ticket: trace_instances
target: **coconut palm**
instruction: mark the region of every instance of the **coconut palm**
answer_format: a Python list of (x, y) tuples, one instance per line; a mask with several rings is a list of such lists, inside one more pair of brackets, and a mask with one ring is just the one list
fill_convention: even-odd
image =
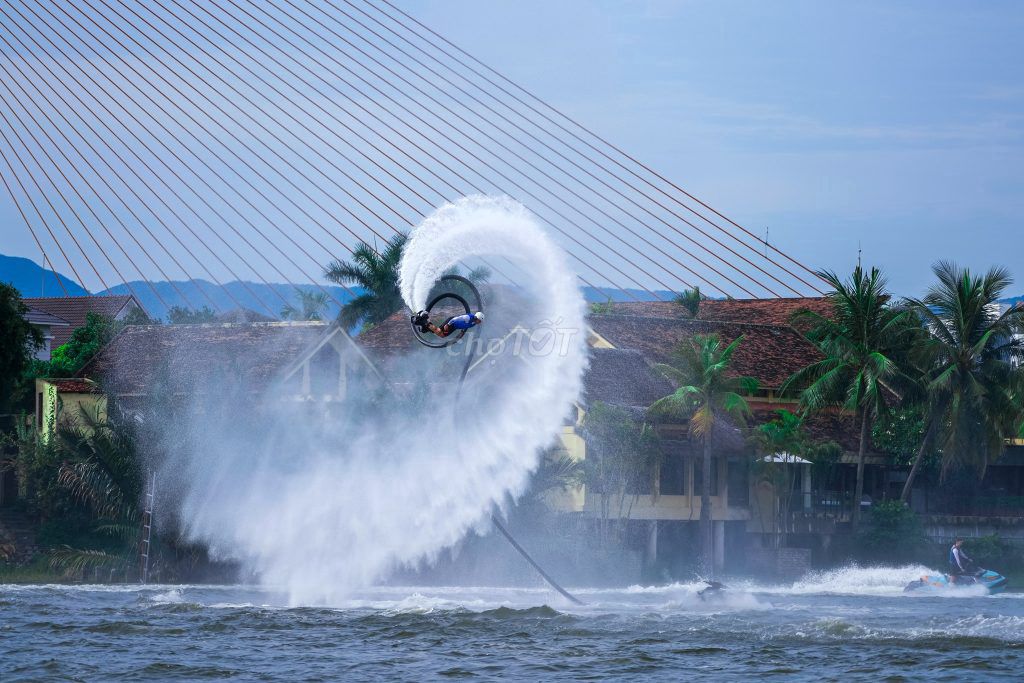
[(907, 304), (923, 319), (928, 336), (927, 347), (934, 357), (924, 381), (927, 396), (926, 429), (922, 447), (918, 453), (902, 494), (903, 501), (907, 498), (927, 443), (933, 437), (943, 453), (942, 476), (955, 467), (969, 467), (983, 476), (987, 465), (1003, 451), (1006, 439), (1014, 436), (1021, 427), (1021, 408), (1017, 401), (1024, 383), (1024, 342), (1019, 335), (1024, 331), (1024, 308), (1018, 306), (1001, 313), (997, 301), (1012, 281), (1007, 270), (994, 267), (980, 277), (945, 260), (932, 267), (938, 283), (931, 287), (923, 299), (910, 299)]
[(360, 243), (353, 251), (350, 262), (332, 261), (325, 271), (325, 278), (342, 285), (353, 284), (362, 289), (361, 293), (343, 306), (339, 315), (339, 322), (348, 329), (358, 324), (371, 325), (381, 322), (403, 306), (399, 285), (399, 268), (404, 247), (408, 239), (408, 235), (400, 233), (387, 243), (379, 252), (366, 243)]
[(83, 409), (78, 416), (67, 418), (56, 425), (54, 449), (62, 461), (57, 474), (57, 484), (70, 493), (72, 498), (89, 509), (93, 517), (92, 531), (117, 540), (113, 549), (101, 549), (64, 547), (50, 552), (51, 566), (72, 575), (80, 575), (85, 569), (103, 567), (126, 568), (134, 559), (134, 542), (140, 534), (141, 516), (138, 504), (141, 496), (143, 475), (135, 444), (135, 435), (130, 423), (109, 420)]
[(284, 320), (318, 321), (323, 319), (323, 312), (328, 303), (328, 297), (325, 291), (315, 292), (296, 288), (297, 304), (289, 303), (282, 308), (280, 315)]
[[(408, 238), (407, 234), (398, 234), (379, 252), (366, 243), (359, 244), (353, 252), (352, 262), (333, 261), (325, 272), (325, 277), (340, 284), (355, 284), (364, 291), (343, 306), (339, 315), (339, 322), (346, 327), (352, 327), (358, 324), (373, 325), (381, 322), (403, 307), (404, 303), (400, 292), (399, 273), (403, 250)], [(478, 267), (471, 270), (466, 277), (476, 285), (487, 281), (492, 273), (485, 267)], [(468, 291), (461, 283), (447, 289), (463, 296), (468, 296)], [(444, 274), (459, 274), (459, 268), (455, 265)]]
[(800, 401), (804, 409), (819, 409), (831, 405), (838, 405), (854, 413), (860, 431), (852, 521), (854, 532), (859, 528), (861, 502), (863, 495), (865, 456), (873, 420), (887, 409), (887, 402), (895, 395), (895, 386), (902, 378), (897, 360), (911, 333), (909, 311), (890, 306), (885, 279), (876, 267), (867, 272), (858, 265), (847, 282), (829, 270), (816, 273), (833, 288), (827, 295), (832, 304), (832, 318), (807, 310), (796, 312), (794, 321), (806, 326), (808, 339), (818, 347), (824, 357), (790, 377), (781, 389), (801, 388)]
[(651, 404), (650, 413), (655, 416), (688, 419), (690, 435), (702, 443), (702, 479), (700, 525), (701, 551), (700, 559), (702, 570), (707, 574), (711, 574), (713, 543), (712, 537), (710, 488), (714, 435), (720, 423), (730, 421), (745, 421), (751, 411), (743, 395), (756, 391), (757, 383), (753, 378), (736, 376), (730, 373), (730, 365), (734, 353), (741, 343), (742, 336), (727, 345), (715, 334), (694, 336), (677, 347), (670, 364), (659, 364), (654, 366), (678, 386), (674, 393)]
[(700, 303), (705, 297), (701, 293), (699, 287), (695, 286), (691, 289), (686, 289), (675, 297), (674, 302), (678, 304), (687, 310), (692, 318), (696, 318), (698, 314)]

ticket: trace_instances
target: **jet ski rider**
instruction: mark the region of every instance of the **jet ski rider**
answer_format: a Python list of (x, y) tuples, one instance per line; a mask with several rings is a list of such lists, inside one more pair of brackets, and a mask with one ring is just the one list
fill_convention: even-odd
[(948, 560), (950, 567), (950, 574), (953, 578), (960, 576), (968, 576), (974, 573), (974, 562), (965, 552), (962, 547), (963, 542), (963, 538), (957, 538), (951, 547), (949, 553)]
[(465, 314), (453, 317), (440, 326), (435, 325), (429, 321), (429, 315), (427, 311), (420, 311), (413, 319), (414, 325), (418, 326), (423, 333), (431, 332), (437, 336), (443, 338), (448, 336), (457, 330), (467, 330), (483, 322), (484, 320), (484, 312), (478, 312), (471, 314)]

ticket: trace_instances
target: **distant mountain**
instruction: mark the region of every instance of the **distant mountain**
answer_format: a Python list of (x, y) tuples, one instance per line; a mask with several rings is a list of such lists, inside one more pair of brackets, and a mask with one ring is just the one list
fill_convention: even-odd
[[(97, 294), (122, 294), (133, 293), (150, 316), (157, 318), (166, 318), (168, 307), (179, 306), (190, 308), (200, 308), (205, 305), (215, 310), (228, 310), (242, 307), (273, 318), (279, 318), (281, 309), (288, 303), (298, 303), (293, 286), (286, 284), (267, 284), (242, 281), (232, 281), (220, 286), (204, 280), (161, 282), (134, 281), (113, 287)], [(342, 287), (324, 285), (325, 289), (343, 304), (353, 297)], [(336, 316), (340, 307), (333, 301), (328, 301), (325, 318), (330, 319)], [(297, 285), (301, 290), (320, 291), (316, 285)]]
[(1013, 305), (1020, 304), (1024, 303), (1024, 295), (1019, 296), (1011, 297), (999, 300), (999, 303), (1012, 306)]
[(65, 296), (61, 283), (67, 291), (67, 295), (78, 296), (89, 294), (84, 288), (73, 280), (63, 275), (42, 267), (31, 260), (26, 258), (7, 256), (0, 254), (0, 282), (10, 283), (20, 291), (23, 297), (60, 296)]

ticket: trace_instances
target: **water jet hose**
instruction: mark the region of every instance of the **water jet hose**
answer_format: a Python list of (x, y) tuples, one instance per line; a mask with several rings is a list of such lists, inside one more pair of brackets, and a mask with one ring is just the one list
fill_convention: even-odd
[[(530, 555), (516, 540), (496, 516), (492, 514), (491, 519), (493, 524), (510, 543), (542, 577), (546, 582), (560, 594), (574, 604), (583, 605), (584, 603), (575, 597), (559, 585)], [(447, 275), (440, 278), (438, 282), (446, 280), (456, 281), (467, 287), (472, 294), (477, 306), (475, 310), (482, 310), (482, 299), (474, 284), (469, 279), (456, 275)], [(463, 384), (475, 358), (476, 353), (472, 350), (466, 354), (467, 358), (459, 379), (456, 392), (456, 401), (460, 395)], [(447, 294), (464, 305), (467, 313), (471, 312), (467, 302), (462, 297), (452, 294)], [(434, 348), (442, 348), (449, 344), (433, 345), (416, 334), (418, 340), (425, 345)], [(442, 293), (435, 297), (428, 306), (428, 310), (438, 301), (446, 295)], [(460, 335), (457, 339), (448, 343), (453, 343), (465, 335)], [(414, 335), (416, 330), (414, 325)]]
[(585, 604), (563, 588), (549, 575), (545, 571), (527, 552), (514, 538), (497, 517), (498, 516), (492, 514), (491, 518), (492, 522), (495, 526), (518, 552), (526, 559), (548, 584), (564, 597), (573, 603), (579, 605)]

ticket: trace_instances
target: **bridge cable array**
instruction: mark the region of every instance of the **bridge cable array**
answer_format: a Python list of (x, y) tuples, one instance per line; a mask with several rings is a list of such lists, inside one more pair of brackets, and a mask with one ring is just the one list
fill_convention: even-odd
[[(796, 296), (821, 294), (814, 272), (449, 41), (388, 0), (212, 0), (0, 1), (0, 96), (0, 144), (5, 145), (0, 177), (50, 269), (55, 249), (82, 286), (135, 293), (146, 287), (161, 306), (257, 307), (275, 317), (268, 295), (287, 306), (287, 291), (315, 287), (339, 305), (344, 300), (321, 282), (327, 264), (351, 257), (362, 242), (375, 254), (439, 205), (471, 193), (504, 194), (521, 201), (547, 224), (571, 258), (582, 284), (610, 299), (661, 300), (695, 286), (712, 296)], [(500, 281), (518, 285), (515, 260), (499, 257), (463, 266), (486, 265)], [(158, 288), (152, 281), (157, 273), (171, 288)]]

